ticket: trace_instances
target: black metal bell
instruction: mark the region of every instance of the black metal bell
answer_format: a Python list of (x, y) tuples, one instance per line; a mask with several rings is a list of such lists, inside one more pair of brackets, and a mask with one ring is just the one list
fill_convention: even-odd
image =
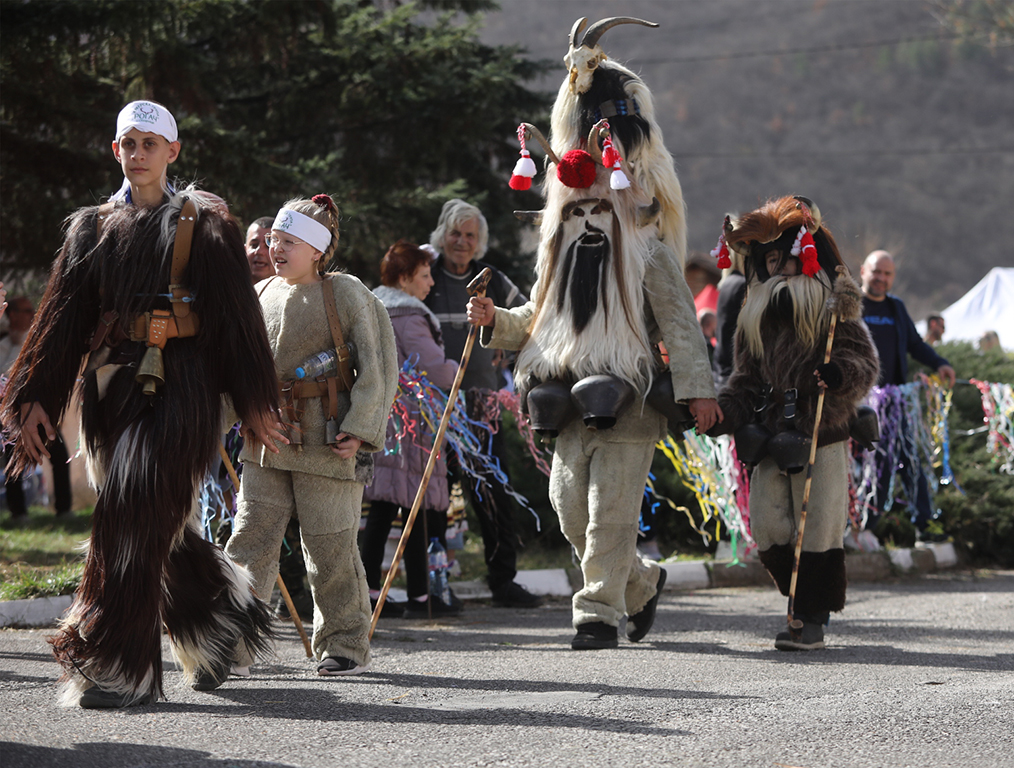
[(669, 371), (665, 370), (657, 373), (646, 398), (647, 404), (665, 416), (668, 422), (668, 428), (678, 439), (682, 439), (683, 433), (694, 428), (696, 423), (694, 418), (686, 404), (675, 401), (674, 391)]
[(555, 379), (535, 385), (527, 394), (527, 408), (532, 428), (541, 436), (551, 438), (556, 437), (559, 432), (578, 414), (572, 402), (570, 389), (564, 382)]
[(772, 435), (771, 431), (763, 425), (755, 423), (751, 423), (738, 428), (734, 434), (737, 459), (745, 464), (758, 464), (767, 454), (767, 447)]
[(781, 471), (791, 475), (803, 470), (808, 462), (812, 441), (811, 437), (797, 430), (791, 429), (779, 433), (772, 437), (768, 445), (768, 453), (775, 461)]
[(858, 407), (857, 412), (850, 421), (849, 426), (851, 438), (868, 450), (874, 450), (880, 438), (878, 415), (871, 406), (863, 405)]
[(586, 426), (590, 429), (608, 429), (614, 426), (619, 416), (635, 399), (635, 390), (631, 384), (618, 377), (610, 375), (593, 375), (578, 381), (571, 389), (571, 397)]

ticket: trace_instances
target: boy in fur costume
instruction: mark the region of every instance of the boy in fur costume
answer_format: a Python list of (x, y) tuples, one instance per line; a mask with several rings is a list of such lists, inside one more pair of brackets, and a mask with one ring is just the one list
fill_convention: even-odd
[[(808, 198), (783, 196), (742, 217), (734, 224), (726, 219), (723, 243), (744, 256), (748, 289), (735, 334), (735, 369), (718, 398), (726, 418), (718, 431), (735, 433), (740, 460), (756, 465), (751, 476), (750, 493), (751, 528), (762, 561), (784, 595), (788, 595), (793, 565), (795, 537), (800, 514), (817, 402), (821, 388), (825, 391), (794, 605), (794, 619), (804, 622), (800, 637), (793, 637), (787, 630), (777, 634), (776, 647), (783, 650), (823, 649), (824, 628), (831, 612), (844, 608), (847, 582), (842, 541), (848, 515), (848, 436), (858, 405), (878, 378), (878, 358), (861, 315), (861, 292), (841, 260), (834, 239), (821, 224), (820, 213)], [(829, 363), (823, 363), (832, 313), (838, 314)]]
[[(604, 31), (618, 23), (650, 24), (630, 18), (600, 20), (578, 41), (586, 20), (575, 23), (566, 61), (572, 72), (562, 85), (552, 115), (552, 145), (544, 144), (558, 172), (547, 174), (533, 301), (512, 310), (493, 307), (490, 299), (473, 299), (469, 305), (469, 321), (484, 326), (481, 344), (517, 350), (516, 377), (531, 409), (547, 391), (562, 392), (549, 494), (563, 532), (580, 557), (585, 586), (573, 597), (574, 650), (617, 647), (617, 627), (626, 614), (628, 639), (639, 642), (651, 628), (666, 572), (656, 563), (638, 555), (636, 548), (640, 502), (657, 441), (666, 435), (667, 419), (651, 402), (649, 391), (668, 388), (658, 403), (664, 412), (677, 401), (685, 402), (702, 432), (720, 418), (706, 348), (682, 269), (685, 250), (685, 216), (681, 190), (655, 118), (652, 97), (644, 83), (629, 69), (607, 60), (596, 42)], [(663, 340), (672, 360), (669, 370), (660, 367), (654, 350)], [(584, 420), (566, 412), (572, 400), (580, 404)], [(608, 114), (609, 134), (599, 121)], [(610, 146), (626, 160), (609, 156)]]
[[(282, 435), (274, 429), (277, 392), (270, 352), (244, 253), (241, 232), (219, 199), (188, 189), (175, 195), (166, 182), (166, 169), (179, 152), (175, 120), (162, 105), (144, 101), (128, 104), (119, 115), (113, 151), (125, 174), (124, 185), (111, 204), (81, 209), (70, 217), (66, 241), (52, 268), (50, 280), (3, 400), (2, 421), (16, 443), (8, 472), (20, 473), (45, 456), (85, 361), (81, 414), (90, 481), (98, 491), (91, 538), (80, 590), (52, 645), (65, 673), (64, 703), (99, 709), (149, 703), (162, 696), (161, 634), (164, 625), (187, 678), (199, 691), (213, 688), (228, 674), (231, 651), (238, 641), (254, 653), (264, 649), (270, 622), (265, 605), (252, 594), (250, 576), (202, 538), (191, 512), (196, 490), (217, 452), (223, 393), (228, 394), (249, 432), (266, 441)], [(150, 354), (162, 358), (164, 382), (148, 395), (135, 378)], [(176, 231), (185, 225), (193, 228), (188, 262), (180, 280), (173, 280)], [(161, 327), (163, 349), (147, 344)]]

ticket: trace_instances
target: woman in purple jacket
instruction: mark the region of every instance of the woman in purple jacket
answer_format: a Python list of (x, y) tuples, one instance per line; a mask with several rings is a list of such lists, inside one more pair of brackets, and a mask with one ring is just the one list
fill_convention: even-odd
[[(408, 360), (435, 385), (446, 390), (450, 388), (458, 367), (457, 363), (446, 358), (438, 319), (423, 302), (433, 284), (430, 272), (431, 255), (415, 245), (400, 239), (385, 255), (381, 263), (381, 285), (374, 292), (387, 308), (396, 338), (399, 366)], [(402, 402), (417, 426), (416, 435), (406, 434), (399, 441), (393, 416), (389, 424), (385, 452), (376, 454), (374, 481), (365, 491), (365, 498), (371, 502), (362, 544), (362, 557), (374, 609), (381, 587), (381, 569), (385, 546), (393, 521), (401, 508), (406, 518), (411, 508), (432, 447), (433, 436), (419, 416), (418, 406), (404, 398)], [(404, 614), (404, 618), (426, 618), (429, 614), (427, 600), (432, 601), (432, 616), (444, 616), (460, 614), (460, 605), (447, 605), (438, 597), (429, 595), (427, 541), (421, 516), (425, 515), (429, 536), (444, 540), (449, 496), (445, 460), (438, 458), (404, 553), (408, 600), (406, 605), (386, 600), (382, 616), (386, 617)]]

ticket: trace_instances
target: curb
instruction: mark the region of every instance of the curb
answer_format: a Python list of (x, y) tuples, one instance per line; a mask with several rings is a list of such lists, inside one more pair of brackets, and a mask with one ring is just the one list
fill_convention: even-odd
[[(928, 573), (957, 566), (958, 560), (954, 545), (949, 543), (920, 543), (916, 547), (870, 552), (846, 552), (846, 567), (849, 580), (853, 582), (878, 581), (896, 575)], [(711, 561), (677, 561), (658, 564), (668, 572), (664, 591), (683, 591), (725, 587), (772, 586), (772, 579), (758, 560), (750, 559), (734, 564), (731, 560)], [(72, 601), (72, 595), (12, 601), (0, 601), (0, 628), (43, 627), (55, 625)], [(582, 586), (580, 570), (559, 568), (521, 571), (517, 572), (516, 581), (534, 594), (542, 596), (569, 597)], [(453, 581), (452, 585), (456, 595), (463, 600), (487, 600), (493, 597), (485, 581)]]
[(62, 596), (37, 598), (9, 601), (0, 601), (0, 628), (33, 628), (54, 626), (70, 606), (73, 600), (72, 594)]

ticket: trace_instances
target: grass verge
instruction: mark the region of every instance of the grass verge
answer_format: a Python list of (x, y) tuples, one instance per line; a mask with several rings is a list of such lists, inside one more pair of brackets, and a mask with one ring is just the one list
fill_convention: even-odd
[(52, 512), (41, 507), (31, 507), (29, 511), (28, 520), (22, 523), (14, 523), (6, 515), (0, 526), (0, 601), (71, 594), (79, 586), (84, 557), (81, 545), (88, 539), (91, 527), (91, 509), (82, 510), (67, 518), (57, 519)]

